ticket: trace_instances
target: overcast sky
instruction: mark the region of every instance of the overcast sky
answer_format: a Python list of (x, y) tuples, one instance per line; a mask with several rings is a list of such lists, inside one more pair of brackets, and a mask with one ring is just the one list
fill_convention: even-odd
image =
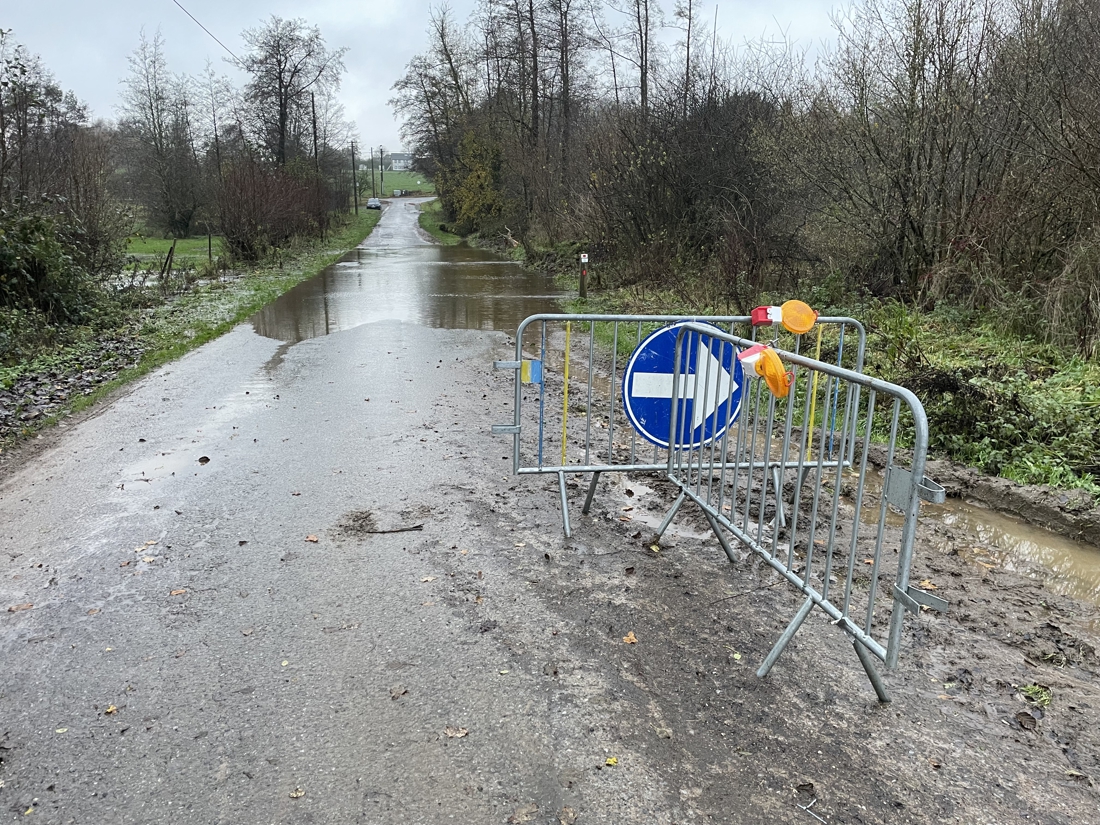
[[(127, 56), (136, 48), (142, 27), (150, 36), (159, 28), (163, 34), (170, 69), (177, 73), (201, 74), (208, 60), (215, 62), (218, 72), (235, 76), (232, 67), (221, 59), (228, 55), (171, 0), (1, 0), (0, 27), (13, 30), (14, 39), (41, 57), (63, 88), (72, 91), (92, 108), (93, 117), (114, 119), (121, 80), (128, 71)], [(316, 0), (309, 2), (240, 0), (178, 0), (231, 51), (243, 54), (242, 30), (256, 26), (273, 14), (286, 18), (301, 17), (318, 26), (330, 47), (348, 47), (341, 97), (364, 146), (385, 145), (389, 151), (400, 147), (399, 125), (387, 103), (393, 86), (412, 56), (425, 49), (428, 12), (435, 0)], [(831, 37), (830, 10), (839, 5), (837, 0), (727, 0), (719, 3), (719, 37), (736, 43), (783, 31), (807, 48), (815, 48)], [(475, 0), (454, 0), (450, 4), (458, 20), (466, 21)], [(703, 0), (702, 19), (713, 20), (714, 4)], [(663, 0), (671, 12), (673, 0)]]

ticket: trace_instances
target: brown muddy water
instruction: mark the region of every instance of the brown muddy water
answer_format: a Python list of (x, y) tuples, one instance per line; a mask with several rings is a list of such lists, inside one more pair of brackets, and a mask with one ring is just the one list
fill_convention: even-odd
[(963, 541), (959, 546), (959, 553), (972, 562), (986, 567), (1003, 569), (1043, 581), (1045, 587), (1054, 593), (1073, 597), (1100, 606), (1100, 549), (1065, 538), (1041, 528), (981, 506), (956, 499), (950, 499), (943, 505), (922, 505), (922, 517), (939, 517), (942, 524), (953, 530), (958, 538), (973, 538), (973, 546), (968, 548)]
[(255, 314), (251, 320), (256, 333), (292, 344), (376, 321), (399, 320), (436, 328), (494, 330), (515, 333), (520, 321), (531, 314), (559, 311), (560, 292), (548, 276), (527, 270), (486, 251), (463, 246), (423, 245), (400, 248), (358, 247), (340, 261), (297, 286)]

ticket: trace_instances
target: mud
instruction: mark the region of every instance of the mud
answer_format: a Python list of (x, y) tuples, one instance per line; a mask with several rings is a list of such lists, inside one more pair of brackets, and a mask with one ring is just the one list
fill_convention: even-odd
[[(1100, 821), (1100, 747), (1096, 607), (1053, 595), (1029, 578), (966, 561), (955, 542), (925, 518), (921, 524), (914, 576), (929, 581), (952, 606), (946, 615), (924, 612), (908, 620), (901, 666), (885, 677), (893, 702), (879, 705), (845, 637), (820, 616), (807, 622), (766, 680), (754, 672), (800, 604), (796, 595), (753, 555), (731, 565), (712, 537), (699, 538), (700, 519), (686, 511), (654, 553), (650, 527), (623, 520), (624, 506), (659, 513), (673, 501), (669, 487), (652, 478), (613, 477), (600, 485), (591, 516), (574, 514), (575, 541), (561, 542), (532, 527), (524, 513), (553, 511), (554, 485), (528, 482), (503, 494), (481, 513), (517, 539), (494, 548), (546, 603), (556, 606), (572, 641), (584, 654), (561, 661), (551, 639), (540, 640), (540, 654), (552, 662), (554, 688), (567, 696), (577, 690), (584, 659), (604, 659), (619, 681), (606, 703), (612, 736), (664, 765), (690, 820), (713, 822), (815, 822), (860, 823), (1078, 823)], [(1029, 702), (1023, 689), (1031, 684), (1049, 687), (1051, 704), (1041, 708)], [(519, 644), (520, 628), (503, 622), (497, 632)], [(638, 644), (621, 641), (631, 631)], [(573, 486), (574, 503), (584, 490)]]

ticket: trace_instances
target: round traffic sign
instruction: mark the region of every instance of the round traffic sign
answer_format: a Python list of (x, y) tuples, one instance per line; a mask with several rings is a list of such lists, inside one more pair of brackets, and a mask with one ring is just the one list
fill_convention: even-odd
[(643, 438), (660, 447), (669, 448), (674, 403), (676, 411), (676, 434), (672, 441), (679, 448), (698, 449), (721, 437), (739, 415), (744, 378), (735, 345), (693, 331), (684, 334), (678, 386), (674, 387), (675, 344), (680, 328), (688, 322), (683, 321), (656, 331), (640, 343), (631, 356), (624, 372), (622, 390), (624, 410), (630, 423)]

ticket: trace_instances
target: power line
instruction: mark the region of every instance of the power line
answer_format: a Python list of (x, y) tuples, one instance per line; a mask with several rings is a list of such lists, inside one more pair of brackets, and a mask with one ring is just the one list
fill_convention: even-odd
[(177, 0), (172, 1), (186, 14), (207, 34), (233, 57), (235, 62), (240, 66), (243, 62), (190, 12)]

